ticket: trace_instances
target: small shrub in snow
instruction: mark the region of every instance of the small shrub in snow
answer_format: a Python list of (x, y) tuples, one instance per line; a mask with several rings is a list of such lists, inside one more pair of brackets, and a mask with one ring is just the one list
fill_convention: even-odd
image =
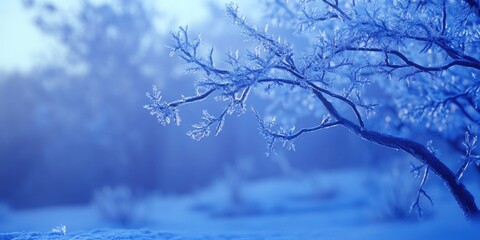
[(1, 221), (7, 217), (9, 213), (9, 208), (7, 204), (0, 202), (0, 221)]
[(135, 218), (135, 207), (134, 200), (132, 196), (130, 189), (126, 187), (105, 187), (95, 192), (93, 201), (101, 216), (105, 220), (109, 222), (123, 226), (127, 226), (132, 224)]
[(54, 233), (63, 234), (61, 235), (66, 235), (67, 231), (67, 227), (66, 226), (62, 224), (63, 225), (60, 225), (52, 229), (52, 232)]
[(421, 214), (414, 206), (419, 190), (419, 185), (421, 180), (419, 177), (415, 178), (411, 176), (417, 174), (414, 170), (412, 173), (412, 167), (410, 167), (402, 161), (395, 161), (392, 165), (389, 171), (384, 171), (386, 172), (380, 179), (376, 178), (377, 185), (379, 194), (377, 199), (375, 199), (375, 209), (378, 209), (379, 213), (379, 218), (382, 220), (400, 220), (409, 219), (413, 220), (417, 219), (417, 216), (425, 217), (427, 215), (431, 214), (430, 203), (422, 198), (418, 198)]

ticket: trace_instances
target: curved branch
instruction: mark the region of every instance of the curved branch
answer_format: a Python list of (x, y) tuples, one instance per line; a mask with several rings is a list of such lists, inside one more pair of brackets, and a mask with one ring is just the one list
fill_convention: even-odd
[(467, 111), (463, 105), (459, 103), (457, 99), (453, 99), (452, 101), (454, 105), (455, 104), (458, 107), (463, 114), (465, 116), (471, 121), (476, 124), (479, 124), (480, 122), (480, 120), (473, 119), (475, 118), (469, 113)]
[[(360, 125), (363, 129), (364, 125), (364, 121), (363, 121), (360, 113), (355, 103), (354, 103), (345, 97), (342, 96), (329, 91), (325, 89), (319, 87), (313, 83), (309, 81), (307, 81), (307, 83), (310, 87), (315, 89), (316, 90), (324, 93), (345, 103), (351, 107)], [(297, 81), (287, 79), (273, 78), (268, 78), (266, 79), (261, 79), (257, 80), (257, 82), (262, 83), (274, 82), (275, 83), (281, 83), (293, 85), (297, 86), (301, 86), (301, 84)]]
[(338, 0), (335, 0), (335, 3), (332, 3), (326, 0), (323, 0), (323, 2), (327, 4), (329, 6), (336, 10), (338, 12), (339, 12), (343, 19), (351, 20), (351, 19), (343, 10), (339, 8), (338, 4)]
[[(433, 205), (433, 201), (432, 199), (427, 193), (424, 188), (425, 185), (428, 177), (429, 172), (429, 168), (427, 167), (426, 166), (420, 183), (420, 185), (414, 202), (410, 207), (410, 211), (411, 211), (415, 208), (416, 208), (420, 218), (422, 217), (423, 213), (422, 207), (420, 205), (420, 198), (422, 195), (427, 198), (432, 205)], [(423, 167), (423, 165), (419, 167)]]
[(168, 104), (169, 107), (175, 107), (186, 104), (196, 102), (203, 100), (213, 93), (214, 91), (215, 93), (215, 89), (210, 89), (204, 93), (196, 96), (184, 98), (184, 99), (176, 101), (169, 103)]
[(335, 121), (335, 122), (326, 123), (322, 123), (319, 125), (314, 127), (308, 128), (304, 128), (295, 133), (291, 135), (282, 134), (276, 133), (272, 133), (272, 136), (285, 139), (288, 140), (292, 140), (296, 138), (305, 133), (312, 132), (322, 129), (324, 129), (340, 125), (340, 123), (339, 121)]
[(480, 5), (477, 1), (473, 0), (464, 0), (475, 12), (478, 15), (476, 16), (480, 16)]
[[(454, 66), (461, 66), (475, 69), (480, 70), (480, 63), (475, 62), (456, 59), (449, 63), (445, 65), (436, 67), (429, 67), (423, 66), (412, 61), (406, 56), (402, 53), (398, 51), (394, 50), (389, 50), (378, 48), (356, 47), (347, 47), (342, 50), (338, 50), (337, 53), (346, 50), (350, 51), (371, 52), (379, 52), (383, 53), (392, 54), (398, 57), (408, 65), (416, 68), (423, 72), (440, 71), (446, 70)], [(393, 65), (398, 68), (400, 66)]]
[(353, 110), (356, 116), (358, 121), (361, 128), (364, 128), (364, 123), (358, 110), (357, 105), (345, 97), (342, 96), (329, 91), (325, 89), (319, 87), (313, 83), (309, 82), (308, 81), (309, 86), (310, 86), (316, 90), (324, 93), (330, 96), (340, 100), (344, 102), (350, 106)]
[(405, 35), (406, 38), (432, 44), (432, 43), (436, 45), (446, 52), (445, 53), (453, 59), (457, 60), (459, 59), (463, 59), (470, 62), (477, 64), (480, 64), (480, 61), (473, 57), (457, 51), (448, 44), (448, 40), (442, 37), (432, 38), (422, 37), (409, 35)]
[(462, 183), (458, 182), (454, 173), (431, 152), (423, 145), (409, 139), (406, 139), (364, 129), (358, 125), (345, 118), (341, 115), (339, 113), (332, 103), (327, 100), (320, 91), (314, 89), (314, 93), (322, 103), (330, 114), (334, 117), (344, 126), (364, 139), (391, 148), (401, 150), (413, 156), (424, 164), (433, 171), (436, 175), (440, 177), (452, 194), (462, 210), (465, 216), (469, 219), (480, 216), (480, 213), (473, 196)]
[(444, 35), (446, 28), (447, 15), (446, 6), (446, 0), (443, 0), (442, 5), (442, 27), (441, 34)]
[[(312, 83), (308, 82), (313, 92), (322, 103), (326, 109), (337, 121), (324, 125), (320, 125), (316, 127), (303, 129), (291, 136), (281, 135), (275, 137), (282, 137), (289, 140), (299, 136), (304, 133), (315, 131), (327, 127), (342, 125), (364, 139), (391, 148), (401, 150), (410, 154), (423, 163), (442, 179), (452, 194), (463, 211), (464, 215), (468, 218), (478, 217), (480, 213), (473, 196), (462, 183), (457, 181), (456, 175), (432, 153), (423, 145), (411, 140), (380, 133), (375, 131), (367, 130), (362, 126), (353, 122), (342, 116), (331, 102), (327, 100), (323, 94), (329, 95), (324, 89), (320, 88)], [(204, 99), (215, 91), (212, 89), (200, 95), (168, 104), (173, 107), (183, 104), (199, 101)], [(300, 86), (300, 82), (286, 79), (261, 79), (256, 82), (262, 83), (271, 82), (281, 83)]]

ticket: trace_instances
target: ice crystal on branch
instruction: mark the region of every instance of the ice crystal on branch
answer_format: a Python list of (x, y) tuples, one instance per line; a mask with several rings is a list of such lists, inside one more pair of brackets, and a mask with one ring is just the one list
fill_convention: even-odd
[(295, 145), (292, 141), (304, 133), (312, 132), (331, 127), (335, 126), (340, 123), (336, 121), (331, 121), (330, 115), (325, 115), (319, 125), (311, 128), (305, 128), (295, 131), (295, 125), (290, 128), (278, 127), (278, 130), (275, 130), (276, 126), (276, 118), (274, 117), (268, 121), (263, 120), (256, 111), (252, 110), (252, 111), (257, 119), (258, 125), (259, 130), (262, 136), (266, 139), (267, 143), (267, 150), (266, 154), (267, 156), (271, 154), (276, 155), (275, 149), (275, 145), (277, 142), (283, 144), (281, 145), (289, 150), (295, 150)]
[(162, 103), (162, 99), (161, 92), (153, 85), (152, 94), (148, 93), (145, 95), (150, 99), (150, 103), (144, 106), (144, 108), (150, 111), (150, 114), (155, 116), (162, 125), (166, 125), (172, 123), (179, 125), (181, 120), (179, 116), (178, 109), (170, 104), (164, 101)]
[(209, 113), (208, 113), (207, 109), (203, 111), (203, 115), (202, 119), (205, 120), (201, 122), (193, 125), (194, 129), (188, 132), (187, 131), (187, 135), (191, 137), (193, 139), (198, 141), (210, 135), (210, 128), (212, 125), (216, 125), (215, 130), (215, 135), (218, 135), (221, 131), (224, 124), (225, 118), (227, 111), (224, 111), (219, 117), (215, 117)]
[(476, 135), (471, 136), (471, 129), (469, 128), (465, 133), (465, 137), (463, 142), (462, 143), (465, 148), (465, 154), (463, 160), (463, 162), (461, 166), (457, 172), (457, 180), (460, 181), (463, 176), (465, 172), (472, 163), (474, 163), (480, 166), (480, 155), (477, 155), (473, 153), (477, 146), (476, 146), (478, 138)]

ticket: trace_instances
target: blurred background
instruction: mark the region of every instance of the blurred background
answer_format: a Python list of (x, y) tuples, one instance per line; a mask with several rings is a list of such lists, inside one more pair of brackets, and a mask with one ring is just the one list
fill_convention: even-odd
[[(127, 1), (65, 1), (7, 0), (0, 3), (0, 231), (36, 230), (48, 231), (60, 223), (77, 230), (99, 227), (152, 227), (168, 229), (193, 229), (197, 226), (180, 227), (190, 212), (216, 219), (244, 217), (275, 216), (275, 225), (287, 225), (287, 216), (304, 214), (302, 227), (310, 229), (326, 226), (329, 219), (349, 225), (353, 222), (363, 224), (389, 219), (417, 219), (408, 209), (418, 183), (409, 170), (408, 156), (368, 143), (340, 128), (329, 129), (321, 133), (304, 136), (296, 141), (297, 151), (288, 151), (279, 147), (277, 156), (265, 157), (266, 143), (258, 133), (256, 121), (252, 115), (228, 118), (222, 134), (196, 142), (184, 134), (200, 119), (202, 108), (215, 109), (215, 100), (181, 109), (181, 127), (160, 125), (142, 106), (149, 100), (144, 96), (155, 84), (169, 101), (194, 93), (195, 74), (186, 74), (180, 60), (169, 56), (170, 31), (176, 31), (178, 26), (188, 25), (193, 34), (201, 33), (206, 46), (216, 46), (217, 53), (234, 50), (247, 44), (224, 13), (225, 0)], [(241, 10), (251, 22), (261, 24), (260, 18), (265, 9), (257, 0), (238, 1)], [(433, 195), (446, 200), (447, 214), (453, 213), (460, 219), (462, 213), (440, 185), (438, 191), (432, 186)], [(268, 100), (257, 96), (252, 99), (258, 107), (268, 108)], [(211, 223), (211, 228), (221, 229), (230, 227)], [(254, 225), (246, 224), (244, 229), (256, 229)], [(316, 219), (310, 213), (322, 213)]]

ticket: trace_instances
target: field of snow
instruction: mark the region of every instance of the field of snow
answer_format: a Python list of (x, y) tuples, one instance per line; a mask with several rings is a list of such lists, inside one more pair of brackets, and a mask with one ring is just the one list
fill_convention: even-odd
[[(82, 206), (58, 207), (24, 211), (4, 210), (0, 222), (0, 240), (21, 239), (465, 239), (480, 239), (480, 223), (467, 223), (457, 205), (441, 185), (434, 182), (427, 187), (434, 200), (434, 206), (429, 208), (429, 203), (421, 202), (425, 209), (425, 216), (420, 220), (408, 212), (409, 202), (402, 202), (402, 197), (409, 193), (399, 194), (394, 192), (398, 184), (413, 184), (401, 177), (387, 183), (371, 172), (354, 170), (348, 171), (344, 170), (283, 178), (275, 178), (258, 181), (248, 181), (238, 178), (218, 182), (209, 187), (187, 196), (167, 196), (159, 194), (126, 202), (121, 200), (103, 200), (110, 205), (110, 215), (105, 212), (105, 205), (100, 212), (98, 203)], [(111, 217), (114, 211), (123, 213), (122, 218)], [(61, 226), (66, 226), (65, 236), (61, 230)], [(479, 185), (471, 184), (478, 193)]]

